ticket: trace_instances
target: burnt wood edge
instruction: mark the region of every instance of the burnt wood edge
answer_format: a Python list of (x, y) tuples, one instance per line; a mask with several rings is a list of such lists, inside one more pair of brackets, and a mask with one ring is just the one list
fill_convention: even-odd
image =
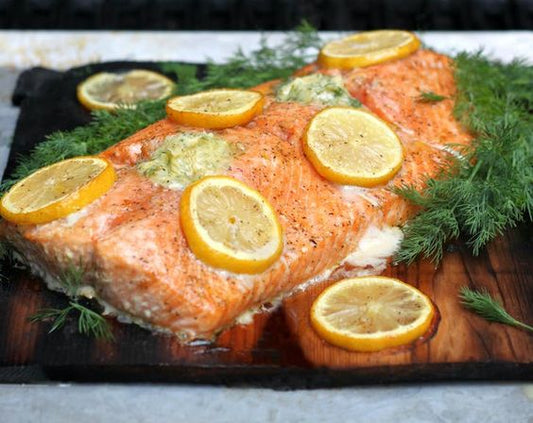
[(43, 366), (37, 365), (0, 367), (0, 383), (40, 383), (44, 382), (109, 383), (134, 382), (138, 383), (195, 384), (287, 390), (344, 387), (358, 385), (379, 385), (393, 383), (447, 382), (454, 381), (533, 381), (533, 367), (528, 363), (492, 362), (490, 363), (435, 363), (418, 366), (415, 370), (411, 365), (349, 369), (329, 369), (325, 368), (305, 369), (291, 367), (282, 369), (274, 366), (200, 366), (184, 367), (168, 365), (139, 365), (123, 366), (119, 365), (59, 366)]

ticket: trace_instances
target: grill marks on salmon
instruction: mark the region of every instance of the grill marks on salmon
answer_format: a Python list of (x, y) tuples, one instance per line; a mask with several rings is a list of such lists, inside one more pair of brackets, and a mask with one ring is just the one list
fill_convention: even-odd
[(227, 173), (260, 191), (270, 202), (278, 214), (285, 233), (283, 256), (270, 268), (260, 275), (236, 275), (212, 268), (197, 259), (188, 248), (180, 226), (179, 207), (181, 192), (156, 185), (136, 171), (135, 164), (148, 158), (167, 136), (183, 131), (202, 130), (181, 127), (165, 119), (146, 128), (102, 153), (117, 168), (118, 180), (109, 192), (74, 216), (37, 226), (16, 226), (2, 221), (2, 232), (28, 259), (52, 276), (71, 263), (84, 263), (85, 283), (94, 287), (98, 298), (139, 322), (177, 334), (183, 339), (208, 338), (249, 309), (284, 293), (329, 269), (334, 269), (357, 247), (359, 239), (369, 226), (399, 225), (414, 211), (404, 200), (389, 191), (389, 186), (414, 183), (419, 187), (445, 163), (447, 154), (441, 147), (447, 143), (467, 143), (471, 137), (452, 118), (453, 100), (426, 105), (416, 100), (422, 89), (450, 97), (454, 92), (452, 64), (448, 58), (429, 51), (421, 51), (405, 59), (371, 67), (343, 72), (342, 76), (350, 93), (396, 129), (405, 148), (405, 161), (401, 170), (386, 186), (369, 189), (337, 186), (320, 177), (304, 156), (300, 139), (308, 123), (320, 108), (292, 103), (277, 103), (270, 98), (263, 113), (246, 126), (214, 131), (230, 143), (239, 145), (244, 152), (235, 157)]

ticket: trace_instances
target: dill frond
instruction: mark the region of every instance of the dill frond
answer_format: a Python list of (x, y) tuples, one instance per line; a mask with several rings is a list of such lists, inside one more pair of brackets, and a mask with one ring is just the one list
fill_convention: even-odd
[(66, 324), (68, 316), (74, 311), (78, 311), (78, 332), (87, 336), (93, 336), (96, 338), (111, 341), (114, 339), (110, 326), (106, 319), (101, 315), (76, 301), (71, 301), (68, 306), (62, 309), (50, 308), (42, 309), (29, 318), (29, 322), (35, 322), (52, 320), (52, 324), (48, 333), (51, 333), (61, 328)]
[(46, 308), (40, 310), (29, 318), (29, 321), (33, 323), (41, 321), (52, 320), (52, 325), (48, 333), (51, 333), (61, 328), (65, 325), (67, 317), (73, 309), (70, 305), (64, 309)]
[(70, 262), (66, 269), (62, 271), (59, 277), (61, 286), (64, 288), (66, 294), (70, 297), (77, 298), (79, 289), (82, 283), (84, 271), (82, 265), (76, 266)]
[(455, 60), (455, 75), (457, 87), (457, 98), (454, 112), (457, 119), (470, 129), (475, 136), (472, 145), (461, 150), (462, 158), (452, 158), (451, 172), (446, 172), (428, 180), (426, 189), (416, 195), (409, 186), (394, 190), (421, 208), (421, 212), (405, 225), (406, 236), (396, 257), (397, 261), (411, 262), (420, 255), (438, 263), (442, 257), (444, 243), (459, 236), (463, 237), (475, 256), (497, 236), (527, 218), (533, 219), (533, 113), (533, 68), (518, 60), (508, 64), (490, 61), (480, 53), (460, 53)]
[(75, 266), (71, 262), (59, 276), (59, 281), (66, 294), (72, 299), (64, 309), (46, 308), (39, 311), (28, 319), (33, 322), (52, 320), (52, 325), (48, 333), (53, 332), (63, 327), (67, 321), (67, 317), (76, 311), (78, 314), (78, 332), (87, 336), (92, 336), (110, 341), (113, 337), (109, 324), (105, 318), (85, 305), (81, 304), (78, 292), (82, 284), (84, 273), (83, 265)]
[(470, 289), (466, 287), (462, 287), (460, 290), (459, 297), (463, 306), (468, 309), (479, 315), (488, 321), (501, 323), (512, 326), (522, 328), (533, 333), (533, 327), (517, 320), (510, 315), (498, 301), (493, 298), (486, 290), (476, 291)]
[(287, 79), (296, 70), (315, 59), (316, 54), (322, 43), (315, 29), (304, 20), (293, 32), (288, 33), (283, 41), (277, 45), (270, 45), (266, 36), (262, 36), (259, 48), (246, 55), (240, 48), (224, 64), (217, 64), (209, 60), (204, 75), (201, 79), (197, 77), (197, 66), (184, 64), (164, 63), (161, 69), (167, 73), (174, 73), (178, 78), (177, 91), (179, 95), (189, 94), (208, 89), (219, 88), (249, 88), (270, 80), (281, 79)]
[(224, 64), (218, 65), (209, 62), (204, 80), (207, 88), (223, 87), (234, 88), (248, 88), (270, 80), (288, 78), (294, 71), (315, 59), (317, 51), (322, 43), (316, 31), (305, 20), (295, 31), (288, 34), (283, 42), (275, 46), (270, 46), (265, 35), (261, 39), (259, 49), (254, 51), (247, 55), (240, 49)]
[(422, 92), (419, 97), (417, 101), (428, 103), (432, 103), (439, 102), (447, 98), (447, 97), (437, 94), (433, 92), (429, 91), (430, 92)]
[(78, 323), (78, 331), (82, 334), (89, 336), (93, 336), (97, 338), (112, 341), (114, 337), (108, 322), (103, 316), (77, 302), (71, 302), (70, 306), (79, 312)]
[(203, 90), (206, 85), (197, 75), (198, 73), (198, 66), (191, 64), (187, 64), (167, 62), (162, 64), (161, 65), (161, 69), (168, 74), (175, 74), (177, 81), (175, 92), (176, 95), (185, 95), (195, 93)]

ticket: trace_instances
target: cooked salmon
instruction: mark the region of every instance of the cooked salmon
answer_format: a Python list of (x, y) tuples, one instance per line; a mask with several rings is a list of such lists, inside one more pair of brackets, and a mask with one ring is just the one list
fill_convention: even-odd
[[(318, 174), (303, 154), (301, 138), (308, 122), (320, 110), (319, 106), (277, 102), (270, 98), (263, 112), (246, 126), (214, 131), (231, 144), (238, 144), (243, 153), (235, 157), (226, 173), (257, 189), (274, 206), (284, 230), (285, 244), (281, 258), (267, 270), (257, 275), (238, 275), (212, 268), (197, 259), (188, 247), (180, 226), (179, 205), (182, 192), (156, 185), (137, 171), (135, 165), (148, 158), (167, 136), (192, 129), (180, 126), (165, 118), (100, 153), (114, 164), (118, 176), (115, 186), (102, 197), (74, 215), (42, 225), (19, 226), (2, 221), (2, 232), (38, 273), (53, 279), (70, 263), (81, 263), (85, 270), (84, 283), (94, 289), (97, 298), (138, 323), (177, 334), (182, 339), (211, 338), (219, 330), (233, 323), (243, 312), (290, 291), (327, 270), (335, 269), (357, 247), (363, 233), (371, 226), (400, 226), (415, 211), (407, 202), (390, 191), (392, 185), (413, 184), (421, 188), (427, 178), (435, 174), (448, 158), (447, 144), (465, 144), (471, 138), (452, 116), (454, 90), (453, 65), (450, 59), (430, 51), (421, 50), (407, 58), (371, 67), (340, 72), (350, 93), (371, 111), (390, 123), (398, 134), (405, 149), (405, 159), (402, 168), (387, 185), (368, 189), (342, 187), (327, 181)], [(419, 102), (420, 92), (430, 91), (445, 96), (445, 100), (434, 104)]]

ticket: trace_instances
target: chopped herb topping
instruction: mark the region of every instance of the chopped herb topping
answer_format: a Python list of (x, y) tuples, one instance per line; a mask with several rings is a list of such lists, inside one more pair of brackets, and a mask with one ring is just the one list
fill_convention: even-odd
[(319, 104), (331, 106), (350, 106), (357, 107), (361, 105), (359, 101), (351, 96), (345, 87), (341, 76), (331, 76), (318, 73), (302, 77), (291, 79), (277, 88), (276, 98), (278, 101), (291, 102), (298, 102), (304, 104)]

